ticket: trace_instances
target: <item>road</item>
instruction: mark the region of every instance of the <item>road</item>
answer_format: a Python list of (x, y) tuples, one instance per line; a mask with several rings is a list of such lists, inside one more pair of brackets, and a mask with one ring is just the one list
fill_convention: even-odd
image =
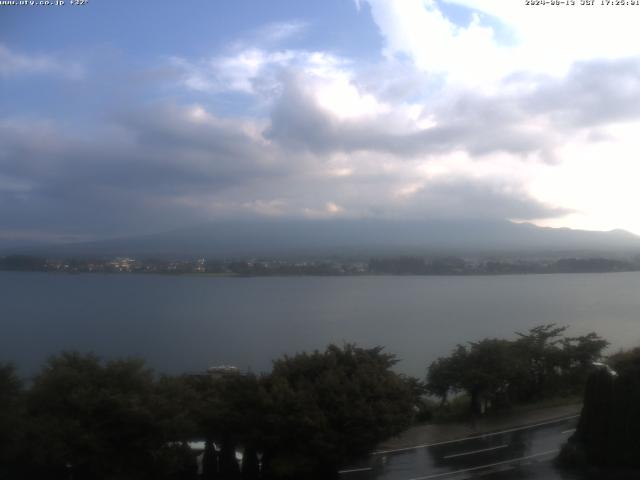
[(562, 445), (573, 432), (579, 416), (571, 416), (487, 434), (477, 435), (449, 441), (375, 452), (361, 462), (344, 468), (340, 473), (343, 480), (458, 480), (480, 477), (487, 479), (509, 480), (513, 479), (544, 480), (579, 478), (556, 470), (552, 462)]

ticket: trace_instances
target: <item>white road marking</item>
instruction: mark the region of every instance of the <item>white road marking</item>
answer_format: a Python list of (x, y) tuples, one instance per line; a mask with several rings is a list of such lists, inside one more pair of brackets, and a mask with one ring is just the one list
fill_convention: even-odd
[(365, 467), (363, 468), (358, 468), (354, 469), (342, 470), (338, 471), (338, 474), (344, 474), (360, 472), (368, 471), (372, 470), (372, 467)]
[(562, 431), (561, 434), (566, 434), (571, 433), (576, 431), (575, 427), (574, 429), (570, 429)]
[(481, 449), (476, 450), (472, 451), (455, 454), (445, 456), (442, 458), (447, 459), (454, 458), (469, 455), (496, 450), (508, 447), (508, 444), (504, 444), (499, 446)]
[(510, 464), (511, 463), (549, 455), (560, 452), (556, 448), (555, 450), (551, 450), (518, 458), (470, 468), (447, 472), (425, 476), (412, 478), (408, 480), (425, 480), (437, 478), (480, 470), (497, 466)]
[(371, 455), (380, 455), (413, 450), (424, 448), (461, 442), (498, 435), (534, 428), (541, 426), (559, 423), (579, 417), (580, 415), (571, 416), (553, 420), (530, 425), (508, 429), (502, 431), (476, 435), (462, 438), (428, 444), (424, 444), (401, 448), (377, 451), (372, 452)]

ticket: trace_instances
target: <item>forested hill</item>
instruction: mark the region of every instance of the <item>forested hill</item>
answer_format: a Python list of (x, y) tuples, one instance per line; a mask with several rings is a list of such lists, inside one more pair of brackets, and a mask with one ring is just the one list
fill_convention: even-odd
[(412, 221), (368, 219), (344, 220), (264, 220), (219, 222), (157, 234), (99, 241), (4, 249), (0, 254), (19, 253), (38, 254), (44, 256), (84, 256), (88, 255), (200, 257), (218, 258), (226, 257), (359, 255), (365, 257), (384, 255), (421, 255), (434, 254), (541, 253), (558, 252), (558, 259), (577, 253), (589, 253), (605, 256), (619, 253), (640, 254), (640, 237), (621, 230), (605, 232), (537, 227), (531, 224), (521, 224), (505, 221)]

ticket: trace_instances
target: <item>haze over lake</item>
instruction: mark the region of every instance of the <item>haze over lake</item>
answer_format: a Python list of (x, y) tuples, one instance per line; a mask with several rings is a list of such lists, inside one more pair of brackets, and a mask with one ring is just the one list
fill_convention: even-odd
[(490, 337), (513, 337), (514, 333), (545, 322), (571, 326), (570, 336), (595, 331), (613, 343), (611, 349), (640, 345), (640, 273), (443, 277), (328, 277), (234, 278), (155, 275), (77, 275), (0, 272), (0, 314), (2, 329), (0, 340), (0, 361), (14, 361), (25, 376), (35, 372), (47, 356), (65, 349), (92, 351), (104, 357), (141, 356), (156, 370), (173, 373), (202, 370), (211, 365), (230, 364), (258, 372), (270, 370), (271, 361), (281, 355), (324, 347), (331, 342), (356, 342), (362, 346), (382, 345), (401, 359), (396, 370), (423, 378), (428, 363), (451, 350), (458, 343)]

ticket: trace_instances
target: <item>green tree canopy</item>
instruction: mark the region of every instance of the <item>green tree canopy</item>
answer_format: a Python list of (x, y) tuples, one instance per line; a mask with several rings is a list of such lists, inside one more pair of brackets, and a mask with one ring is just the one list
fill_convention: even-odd
[(382, 440), (400, 432), (409, 425), (412, 419), (412, 410), (416, 400), (411, 385), (390, 369), (397, 362), (394, 356), (383, 352), (381, 347), (366, 349), (348, 343), (343, 348), (331, 344), (324, 352), (305, 353), (275, 361), (272, 374), (264, 381), (269, 398), (267, 431), (270, 436), (265, 453), (271, 473), (280, 478), (330, 478), (341, 463), (355, 456), (366, 453)]
[(445, 402), (449, 393), (464, 392), (469, 396), (472, 413), (477, 413), (489, 405), (499, 406), (514, 401), (524, 402), (549, 396), (575, 393), (582, 390), (593, 362), (599, 359), (608, 343), (593, 332), (579, 337), (563, 337), (567, 327), (559, 327), (554, 324), (535, 326), (526, 333), (516, 333), (516, 340), (488, 339), (457, 346), (449, 356), (440, 358), (430, 364), (427, 374), (427, 390)]
[(23, 386), (16, 373), (15, 367), (11, 364), (0, 364), (0, 479), (10, 478), (15, 474), (21, 460), (20, 455), (24, 440)]
[(128, 478), (147, 478), (157, 453), (164, 446), (164, 439), (153, 411), (154, 399), (153, 376), (140, 360), (125, 360), (113, 361), (105, 364), (93, 355), (83, 355), (73, 352), (65, 352), (50, 359), (40, 374), (36, 376), (28, 398), (28, 408), (31, 422), (30, 443), (33, 455), (33, 466), (52, 478), (66, 478), (72, 470), (75, 479)]

